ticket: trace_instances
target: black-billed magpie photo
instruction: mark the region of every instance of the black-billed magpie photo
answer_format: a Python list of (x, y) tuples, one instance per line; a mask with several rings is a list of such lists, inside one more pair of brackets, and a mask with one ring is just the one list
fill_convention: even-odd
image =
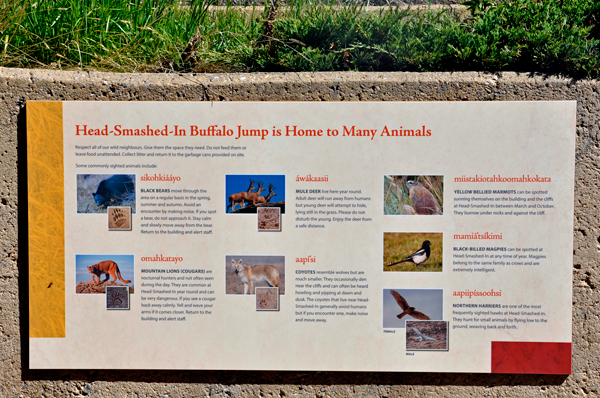
[(412, 262), (418, 266), (429, 258), (431, 253), (430, 248), (431, 244), (429, 240), (425, 240), (422, 245), (420, 249), (404, 259), (400, 261), (387, 265), (388, 267), (405, 262)]

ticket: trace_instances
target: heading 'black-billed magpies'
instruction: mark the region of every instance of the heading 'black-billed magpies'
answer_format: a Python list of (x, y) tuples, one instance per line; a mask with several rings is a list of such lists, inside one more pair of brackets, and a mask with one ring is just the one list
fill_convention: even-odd
[(390, 266), (405, 262), (412, 262), (419, 266), (420, 264), (424, 262), (429, 258), (431, 253), (430, 248), (431, 244), (429, 240), (425, 240), (423, 243), (421, 248), (403, 260), (387, 265)]

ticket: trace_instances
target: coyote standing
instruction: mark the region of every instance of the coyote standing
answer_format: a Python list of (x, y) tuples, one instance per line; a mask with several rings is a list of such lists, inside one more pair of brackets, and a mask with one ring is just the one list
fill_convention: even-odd
[(265, 281), (270, 287), (279, 287), (280, 279), (279, 271), (274, 266), (268, 265), (244, 265), (242, 258), (238, 261), (231, 259), (231, 266), (233, 270), (238, 276), (244, 284), (244, 294), (254, 294), (254, 290), (253, 283)]

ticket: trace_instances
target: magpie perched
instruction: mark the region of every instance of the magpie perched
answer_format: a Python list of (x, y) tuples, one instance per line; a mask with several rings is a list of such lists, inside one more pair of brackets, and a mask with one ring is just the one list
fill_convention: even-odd
[(429, 240), (425, 240), (423, 243), (421, 248), (406, 258), (400, 261), (387, 265), (389, 267), (400, 263), (407, 262), (412, 262), (419, 266), (420, 264), (424, 262), (429, 258), (431, 253), (430, 248), (431, 244)]

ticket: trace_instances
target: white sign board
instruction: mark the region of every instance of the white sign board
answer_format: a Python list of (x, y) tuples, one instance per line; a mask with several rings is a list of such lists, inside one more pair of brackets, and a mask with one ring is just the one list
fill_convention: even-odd
[[(571, 373), (571, 286), (575, 128), (576, 102), (253, 103), (65, 102), (28, 104), (31, 286), (30, 364), (32, 368), (300, 370), (540, 373)], [(52, 149), (63, 163), (41, 159)], [(38, 221), (53, 208), (56, 212), (55, 221)], [(52, 186), (59, 200), (46, 199)]]

